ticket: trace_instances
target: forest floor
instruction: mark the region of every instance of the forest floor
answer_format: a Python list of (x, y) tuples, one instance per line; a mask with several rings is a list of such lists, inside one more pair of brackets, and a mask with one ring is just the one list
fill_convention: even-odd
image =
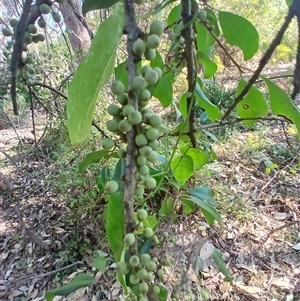
[[(211, 227), (207, 225), (200, 211), (187, 216), (180, 216), (173, 227), (178, 239), (174, 256), (178, 263), (185, 249), (192, 247), (200, 251), (199, 255), (204, 263), (203, 270), (196, 274), (191, 272), (187, 275), (196, 295), (189, 300), (283, 300), (287, 301), (300, 300), (300, 176), (299, 155), (300, 145), (290, 127), (285, 133), (280, 125), (274, 123), (269, 126), (261, 125), (254, 130), (228, 130), (227, 138), (212, 145), (219, 159), (210, 163), (196, 177), (197, 185), (208, 185), (215, 190), (218, 209), (223, 221), (223, 228), (218, 225)], [(67, 297), (57, 297), (53, 300), (113, 300), (118, 294), (119, 288), (115, 280), (111, 276), (114, 266), (112, 258), (108, 253), (101, 216), (105, 203), (96, 188), (92, 177), (81, 175), (77, 172), (78, 157), (73, 161), (71, 151), (62, 163), (49, 158), (45, 149), (36, 151), (31, 127), (17, 128), (18, 137), (13, 129), (0, 131), (0, 162), (1, 172), (10, 183), (10, 189), (0, 190), (0, 301), (44, 300), (45, 291), (72, 280), (79, 272), (88, 272), (96, 276), (97, 284), (81, 289)], [(227, 267), (234, 277), (233, 282), (224, 282), (224, 278), (211, 259), (210, 249), (220, 248)], [(95, 252), (107, 257), (110, 264), (104, 272), (96, 272), (92, 265)], [(172, 271), (166, 281), (171, 283)], [(190, 242), (197, 242), (198, 246), (192, 246)]]

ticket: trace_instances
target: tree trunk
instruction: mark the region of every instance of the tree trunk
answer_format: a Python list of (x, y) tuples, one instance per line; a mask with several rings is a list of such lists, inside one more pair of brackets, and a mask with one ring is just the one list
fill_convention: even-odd
[(79, 4), (78, 0), (65, 0), (63, 3), (59, 4), (60, 8), (62, 14), (66, 25), (70, 32), (69, 36), (72, 48), (76, 53), (78, 61), (81, 61), (85, 54), (88, 50), (91, 42), (92, 34), (86, 22), (81, 13), (81, 8)]

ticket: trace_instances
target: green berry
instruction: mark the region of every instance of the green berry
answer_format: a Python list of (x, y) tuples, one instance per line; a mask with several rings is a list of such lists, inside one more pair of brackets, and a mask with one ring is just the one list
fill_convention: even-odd
[(138, 279), (139, 278), (141, 280), (142, 280), (147, 276), (147, 272), (145, 268), (141, 268), (137, 271), (136, 275)]
[(143, 66), (141, 70), (142, 76), (145, 76), (146, 72), (153, 69), (150, 67), (152, 66), (146, 65), (144, 66)]
[(131, 256), (129, 260), (129, 264), (133, 267), (137, 267), (139, 265), (140, 261), (138, 256), (136, 255), (132, 255), (134, 256)]
[[(33, 55), (27, 55), (25, 61), (27, 64), (32, 64), (34, 61), (33, 57), (31, 56)], [(28, 66), (27, 67), (28, 69)]]
[(172, 41), (176, 41), (175, 40), (177, 37), (177, 35), (173, 32), (172, 31), (169, 35), (169, 39)]
[(113, 193), (117, 191), (118, 189), (118, 183), (116, 181), (112, 180), (110, 181), (108, 181), (105, 186), (105, 188), (106, 192), (111, 193)]
[(149, 61), (151, 61), (155, 59), (156, 55), (156, 51), (157, 50), (153, 49), (147, 47), (145, 52), (144, 55), (145, 59)]
[(32, 79), (27, 79), (26, 81), (26, 85), (29, 86), (33, 85), (33, 83)]
[(153, 34), (160, 36), (163, 33), (164, 29), (164, 25), (161, 21), (157, 20), (155, 20), (151, 23), (150, 28), (150, 33)]
[(5, 27), (2, 29), (2, 34), (6, 37), (12, 36), (13, 33), (9, 28)]
[(171, 262), (168, 258), (166, 261), (165, 259), (164, 265), (167, 266), (171, 266)]
[(152, 287), (152, 292), (156, 295), (158, 295), (160, 292), (160, 287), (156, 285)]
[(32, 34), (36, 34), (37, 32), (37, 27), (33, 24), (29, 24), (27, 30), (28, 32)]
[(163, 278), (165, 273), (164, 270), (160, 269), (157, 271), (157, 275), (159, 278)]
[(121, 95), (124, 94), (125, 90), (125, 88), (124, 84), (120, 81), (114, 81), (111, 86), (111, 90), (113, 94), (117, 95)]
[(163, 232), (163, 236), (164, 238), (168, 238), (169, 236), (168, 232)]
[(125, 132), (125, 133), (129, 132), (132, 128), (132, 127), (131, 123), (127, 120), (123, 119), (125, 120), (121, 120), (119, 123), (119, 129), (121, 132)]
[(138, 111), (133, 111), (129, 113), (128, 118), (129, 122), (133, 125), (136, 125), (142, 122), (142, 114)]
[(25, 84), (22, 89), (23, 92), (25, 93), (29, 93), (29, 89)]
[(26, 68), (27, 72), (32, 75), (33, 74), (35, 73), (34, 67), (33, 69), (31, 66), (27, 65)]
[(43, 14), (49, 14), (51, 9), (47, 4), (41, 4), (40, 7), (40, 12)]
[(124, 149), (119, 149), (117, 153), (118, 153), (118, 157), (121, 158), (125, 158), (127, 154), (127, 151)]
[(139, 283), (139, 280), (136, 275), (132, 274), (130, 275), (130, 279), (129, 279), (132, 285), (133, 284), (134, 285)]
[(159, 136), (159, 133), (157, 129), (153, 127), (154, 128), (149, 128), (146, 132), (146, 136), (148, 140), (152, 141), (156, 140)]
[(19, 20), (15, 18), (11, 18), (9, 22), (10, 26), (14, 28), (16, 25), (17, 27), (17, 25), (19, 21)]
[(140, 5), (144, 3), (144, 0), (134, 0), (135, 4)]
[(112, 149), (115, 145), (115, 143), (113, 139), (109, 138), (104, 138), (102, 141), (102, 147), (107, 150)]
[(143, 165), (147, 164), (147, 158), (141, 155), (139, 155), (136, 157), (136, 161), (137, 165)]
[(135, 137), (135, 141), (136, 145), (140, 147), (145, 146), (148, 144), (148, 140), (144, 134), (141, 133), (139, 134)]
[(159, 46), (160, 42), (160, 39), (158, 35), (154, 34), (150, 34), (147, 38), (147, 44), (150, 49), (155, 49)]
[(127, 105), (128, 101), (128, 94), (126, 93), (124, 93), (117, 96), (117, 101), (122, 105)]
[(147, 227), (146, 227), (143, 232), (143, 233), (147, 238), (151, 238), (154, 234), (153, 230), (151, 229), (153, 228)]
[(154, 70), (149, 70), (145, 75), (145, 79), (147, 83), (151, 85), (151, 84), (155, 84), (158, 80), (159, 78), (158, 73)]
[(152, 127), (159, 128), (161, 125), (162, 127), (162, 119), (161, 117), (157, 115), (154, 115), (150, 117), (148, 122), (150, 126), (151, 125)]
[(132, 87), (134, 90), (139, 92), (140, 91), (144, 89), (145, 89), (145, 88), (147, 84), (146, 80), (142, 77), (140, 76), (138, 76), (134, 78), (132, 82)]
[(123, 108), (122, 112), (123, 116), (128, 117), (131, 113), (136, 111), (132, 105), (128, 104), (129, 105), (125, 105)]
[(147, 156), (147, 160), (150, 162), (153, 162), (157, 160), (157, 156), (155, 152), (153, 151), (151, 155), (148, 157)]
[(141, 56), (143, 55), (146, 49), (146, 45), (145, 45), (144, 41), (143, 41), (139, 39), (135, 41), (133, 45), (133, 51), (136, 55)]
[(140, 260), (142, 265), (145, 267), (147, 266), (147, 265), (151, 260), (151, 258), (149, 254), (147, 253), (146, 253), (142, 255), (141, 256)]
[(113, 116), (119, 116), (121, 112), (121, 108), (117, 105), (113, 104), (110, 104), (107, 108), (108, 115), (109, 114)]
[(55, 12), (53, 12), (52, 15), (53, 20), (55, 23), (59, 23), (61, 21), (61, 17), (59, 13)]
[(206, 20), (207, 18), (207, 12), (205, 10), (201, 9), (198, 14), (198, 18), (202, 21)]
[(151, 94), (149, 90), (145, 89), (144, 88), (141, 92), (140, 90), (139, 97), (139, 101), (144, 102), (148, 101), (151, 97)]
[(137, 218), (141, 221), (145, 220), (147, 218), (148, 214), (146, 210), (144, 209), (139, 209), (137, 212)]
[(154, 151), (150, 148), (152, 147), (150, 147), (146, 145), (147, 146), (143, 146), (139, 151), (141, 155), (147, 158), (151, 156), (153, 152)]
[(135, 235), (132, 233), (127, 233), (124, 238), (124, 243), (128, 246), (132, 245), (134, 244), (136, 239), (135, 240)]
[(149, 173), (149, 169), (147, 165), (142, 165), (138, 167), (138, 171), (140, 175), (145, 176), (147, 176)]
[(112, 119), (112, 120), (107, 121), (106, 123), (106, 127), (108, 131), (113, 132), (114, 132), (114, 133), (119, 131), (118, 121), (117, 123), (117, 121)]
[(23, 73), (23, 77), (26, 81), (27, 80), (31, 78), (31, 75), (26, 71), (24, 71)]
[(25, 43), (30, 44), (32, 42), (33, 38), (33, 37), (30, 33), (26, 32), (25, 31), (24, 39)]
[(163, 73), (161, 69), (158, 67), (154, 67), (153, 69), (156, 73), (157, 72), (159, 80), (161, 78)]
[(38, 41), (42, 42), (45, 41), (45, 35), (41, 33), (38, 34), (34, 37), (36, 37)]
[(155, 179), (151, 177), (146, 177), (148, 178), (145, 178), (143, 182), (144, 182), (145, 187), (149, 189), (153, 189), (155, 188), (157, 184)]
[(24, 85), (20, 82), (18, 82), (17, 81), (16, 86), (18, 89), (22, 89)]
[(151, 147), (153, 151), (156, 151), (158, 148), (159, 150), (160, 144), (158, 140), (153, 140), (155, 141), (151, 141), (148, 143), (148, 147), (149, 145)]
[(139, 198), (143, 198), (144, 192), (144, 186), (140, 185), (138, 185), (135, 187), (134, 194), (135, 196)]
[(149, 288), (147, 283), (146, 282), (142, 282), (141, 284), (140, 282), (139, 289), (142, 294), (146, 294), (148, 292)]
[(156, 264), (154, 261), (150, 260), (147, 264), (146, 267), (149, 271), (153, 271), (156, 270), (157, 265)]
[(118, 273), (125, 274), (127, 274), (128, 270), (127, 268), (127, 264), (124, 262), (118, 262), (116, 265), (116, 269)]

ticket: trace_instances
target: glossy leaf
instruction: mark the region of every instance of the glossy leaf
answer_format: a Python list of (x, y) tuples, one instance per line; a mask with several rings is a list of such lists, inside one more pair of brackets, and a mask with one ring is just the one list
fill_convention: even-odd
[(198, 52), (199, 61), (202, 65), (204, 70), (204, 78), (211, 78), (216, 72), (218, 67), (217, 66), (214, 62), (210, 60), (208, 56), (203, 52)]
[(167, 25), (170, 26), (172, 27), (170, 28), (174, 28), (174, 27), (179, 25), (175, 24), (175, 23), (179, 18), (180, 20), (181, 15), (181, 4), (178, 5), (173, 8), (172, 9), (169, 14), (167, 18)]
[[(123, 6), (120, 4), (115, 7), (114, 13), (110, 17), (100, 24), (97, 32), (93, 40), (89, 50), (86, 56), (82, 61), (76, 70), (69, 88), (68, 100), (67, 107), (69, 136), (72, 144), (78, 145), (87, 139), (90, 133), (92, 120), (99, 91), (110, 78), (113, 72), (115, 65), (116, 51), (123, 35), (124, 17)], [(111, 33), (113, 29), (114, 34)]]
[(154, 90), (153, 95), (156, 99), (157, 98), (164, 108), (169, 107), (167, 106), (171, 105), (173, 98), (173, 87), (170, 80), (168, 75), (166, 74), (164, 74), (160, 79)]
[(121, 259), (121, 257), (123, 246), (124, 228), (125, 230), (124, 219), (124, 201), (123, 203), (124, 193), (122, 192), (117, 192), (110, 195), (108, 199), (107, 213), (106, 220), (106, 233), (110, 248), (114, 255), (116, 263)]
[(214, 11), (208, 8), (205, 8), (205, 10), (207, 13), (207, 18), (206, 18), (210, 25), (210, 26), (214, 26), (213, 33), (218, 37), (220, 35), (220, 31), (218, 22), (217, 17)]
[(160, 291), (158, 295), (157, 296), (159, 300), (167, 300), (168, 296), (168, 292), (167, 288), (163, 285), (159, 285)]
[[(240, 118), (256, 118), (265, 117), (268, 113), (268, 106), (266, 101), (264, 97), (260, 91), (254, 86), (252, 86), (249, 91), (243, 99), (243, 100), (238, 103), (237, 107), (237, 111)], [(236, 96), (238, 96), (242, 91), (245, 86), (246, 86), (247, 82), (243, 80), (240, 80), (236, 92)], [(243, 123), (249, 127), (253, 127), (256, 121), (257, 120), (243, 120)]]
[(120, 158), (122, 159), (119, 159), (115, 167), (114, 173), (112, 179), (116, 181), (117, 181), (121, 180), (124, 175), (125, 175), (126, 165), (126, 159), (124, 158)]
[(220, 119), (222, 115), (218, 107), (211, 103), (201, 89), (199, 84), (197, 82), (196, 87), (196, 99), (200, 107), (204, 109), (207, 113), (208, 116), (211, 121), (214, 121)]
[(171, 168), (174, 176), (177, 181), (181, 184), (183, 184), (192, 176), (193, 172), (194, 165), (193, 160), (190, 156), (186, 155), (182, 156), (180, 156), (173, 159), (171, 163)]
[(115, 80), (117, 80), (123, 82), (125, 84), (127, 84), (128, 80), (128, 73), (126, 68), (127, 62), (127, 60), (119, 64), (115, 69)]
[(112, 6), (118, 2), (120, 0), (84, 0), (83, 3), (82, 8), (82, 12), (83, 16), (86, 16), (87, 13), (94, 10), (108, 8)]
[(95, 279), (91, 276), (90, 275), (81, 273), (82, 274), (79, 274), (67, 284), (52, 290), (47, 291), (46, 290), (45, 297), (47, 301), (51, 301), (57, 296), (66, 296), (74, 292), (78, 289), (86, 286), (90, 284), (95, 283)]
[(107, 258), (99, 256), (98, 256), (96, 257), (95, 257), (93, 262), (93, 266), (99, 270), (100, 271), (104, 271), (105, 267), (106, 269)]
[(220, 250), (216, 249), (215, 249), (213, 253), (213, 257), (216, 264), (219, 270), (225, 277), (224, 281), (232, 281), (234, 278), (228, 270), (222, 258), (222, 254)]
[(185, 120), (187, 117), (187, 113), (188, 115), (187, 108), (187, 100), (186, 93), (184, 93), (181, 98), (179, 102), (179, 107), (181, 114)]
[(296, 127), (298, 131), (298, 138), (300, 138), (300, 113), (296, 106), (293, 103), (288, 95), (279, 87), (276, 84), (270, 80), (264, 77), (262, 77), (266, 84), (268, 88), (270, 100), (271, 109), (274, 114), (279, 116), (283, 116), (292, 122)]
[(208, 31), (200, 22), (196, 22), (195, 24), (197, 32), (197, 37), (196, 39), (198, 52), (202, 52), (206, 54), (209, 57), (211, 57), (213, 53), (215, 40), (214, 39), (213, 37)]
[(195, 148), (190, 148), (186, 153), (186, 155), (188, 155), (193, 159), (194, 165), (194, 170), (200, 170), (207, 162), (208, 164), (209, 158), (209, 154), (205, 151), (204, 150), (200, 151), (199, 149)]
[(78, 167), (80, 172), (84, 172), (86, 170), (88, 166), (94, 163), (98, 163), (102, 158), (108, 158), (109, 156), (109, 151), (107, 150), (99, 150), (101, 151), (96, 151), (88, 153), (82, 161), (82, 162), (79, 163)]
[(248, 60), (254, 56), (258, 49), (259, 43), (259, 36), (257, 31), (250, 21), (240, 16), (230, 12), (226, 11), (219, 11), (219, 20), (224, 36), (226, 40), (229, 44), (234, 45), (238, 47), (242, 50), (244, 57), (244, 61)]
[(98, 178), (98, 188), (101, 190), (103, 190), (105, 185), (110, 179), (110, 170), (108, 166), (107, 165), (102, 168)]
[(214, 190), (207, 186), (201, 186), (203, 187), (199, 187), (189, 190), (188, 189), (188, 193), (193, 196), (202, 200), (204, 200), (208, 201), (210, 205), (215, 206), (217, 206), (217, 203), (215, 202), (214, 195)]

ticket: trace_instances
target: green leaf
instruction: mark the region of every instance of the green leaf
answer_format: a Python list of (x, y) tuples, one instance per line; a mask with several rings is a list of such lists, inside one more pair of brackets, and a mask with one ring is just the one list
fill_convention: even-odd
[(199, 199), (208, 201), (210, 205), (215, 206), (217, 206), (217, 203), (215, 202), (214, 195), (214, 190), (207, 186), (201, 186), (203, 187), (198, 187), (187, 191), (189, 194)]
[(113, 180), (117, 181), (121, 180), (125, 173), (126, 167), (126, 159), (124, 158), (120, 158), (122, 159), (119, 159), (115, 167), (114, 174), (112, 178)]
[(196, 85), (196, 99), (200, 107), (204, 109), (207, 113), (208, 116), (211, 121), (214, 121), (220, 119), (222, 115), (218, 107), (211, 103), (201, 89), (199, 84), (197, 82)]
[[(237, 107), (237, 111), (240, 118), (256, 118), (265, 117), (268, 113), (268, 106), (266, 101), (264, 97), (260, 91), (254, 86), (252, 86), (249, 91), (243, 99), (243, 100), (238, 103)], [(245, 86), (246, 86), (247, 82), (242, 79), (239, 83), (236, 92), (236, 96), (238, 96), (242, 91)], [(256, 121), (257, 120), (243, 120), (243, 122), (246, 126), (253, 127)]]
[(159, 100), (163, 107), (164, 108), (169, 107), (167, 106), (171, 105), (173, 98), (173, 87), (170, 80), (168, 75), (166, 74), (164, 74), (160, 79), (158, 83), (155, 88), (154, 93), (153, 91), (153, 96)]
[(123, 7), (120, 3), (115, 9), (113, 15), (100, 24), (97, 32), (93, 40), (89, 50), (86, 56), (77, 68), (72, 81), (70, 85), (67, 105), (68, 121), (68, 126), (69, 136), (72, 144), (78, 145), (87, 139), (90, 133), (92, 120), (99, 91), (110, 78), (113, 72), (115, 64), (116, 52), (118, 46), (121, 40), (123, 34), (124, 20), (124, 14)]
[(181, 98), (179, 103), (179, 107), (181, 114), (185, 120), (187, 117), (187, 100), (186, 93), (184, 93)]
[(231, 274), (226, 267), (226, 266), (222, 258), (222, 254), (220, 250), (216, 249), (215, 249), (213, 253), (213, 257), (216, 264), (219, 270), (225, 277), (224, 281), (232, 281), (234, 278)]
[(270, 100), (270, 104), (272, 112), (276, 115), (285, 117), (286, 118), (292, 122), (296, 127), (298, 131), (298, 138), (300, 138), (300, 113), (296, 106), (293, 103), (288, 95), (279, 87), (273, 82), (270, 80), (264, 77), (262, 77), (268, 87), (269, 94)]
[(171, 163), (171, 168), (174, 176), (177, 181), (181, 184), (183, 184), (192, 176), (193, 172), (194, 165), (193, 160), (190, 156), (186, 155), (182, 156), (180, 156), (173, 159)]
[(229, 44), (234, 45), (238, 47), (242, 50), (244, 57), (244, 61), (248, 60), (254, 56), (258, 49), (259, 43), (259, 36), (257, 31), (250, 21), (240, 16), (230, 12), (226, 11), (219, 11), (219, 20), (224, 36), (226, 40)]
[(127, 66), (127, 60), (117, 66), (115, 69), (115, 80), (117, 80), (123, 82), (125, 85), (128, 81), (128, 77)]
[(191, 200), (187, 199), (182, 199), (181, 202), (182, 202), (184, 214), (187, 215), (195, 211), (195, 205)]
[(206, 54), (209, 57), (211, 57), (213, 53), (215, 40), (214, 39), (213, 37), (208, 31), (200, 22), (197, 22), (195, 23), (197, 32), (197, 37), (196, 39), (198, 52), (202, 52)]
[(67, 284), (52, 290), (46, 291), (45, 296), (46, 300), (48, 301), (52, 301), (55, 297), (56, 296), (66, 296), (74, 292), (78, 289), (86, 286), (90, 284), (95, 283), (95, 279), (91, 276), (90, 275), (81, 273), (82, 274), (79, 274)]
[(80, 162), (78, 166), (79, 170), (79, 172), (84, 172), (90, 164), (97, 163), (103, 158), (108, 158), (109, 156), (109, 151), (107, 150), (99, 150), (101, 151), (96, 151), (88, 153), (82, 161), (83, 162)]
[(173, 211), (174, 201), (173, 199), (164, 198), (161, 204), (161, 209), (160, 207), (159, 214), (163, 216), (164, 216), (168, 214), (172, 211)]
[(105, 267), (106, 269), (107, 258), (98, 256), (95, 259), (94, 257), (93, 266), (96, 268), (100, 271), (104, 271)]
[(122, 252), (123, 246), (124, 228), (125, 230), (124, 219), (124, 201), (123, 203), (124, 193), (122, 192), (118, 192), (111, 194), (108, 198), (109, 202), (107, 207), (106, 228), (106, 233), (110, 248), (114, 254), (115, 260), (117, 262), (120, 260)]
[[(206, 8), (205, 10), (207, 13), (207, 18), (206, 18), (210, 26), (214, 26), (213, 33), (218, 37), (220, 35), (220, 31), (218, 22), (217, 17), (213, 10)], [(214, 40), (213, 36), (212, 39)]]
[(186, 153), (186, 155), (188, 155), (193, 159), (194, 165), (194, 170), (200, 170), (209, 160), (209, 155), (205, 150), (201, 151), (198, 149), (194, 148), (190, 148)]
[(197, 198), (198, 197), (191, 196), (191, 201), (198, 205), (201, 209), (206, 218), (208, 223), (212, 226), (215, 220), (222, 224), (221, 216), (219, 214), (214, 207), (207, 202)]
[[(293, 0), (286, 0), (286, 2), (287, 6), (291, 6), (293, 2)], [(295, 1), (296, 1), (297, 0), (295, 0)]]
[(212, 61), (209, 58), (205, 53), (200, 51), (199, 53), (198, 51), (199, 61), (202, 65), (204, 69), (204, 78), (209, 78), (213, 76), (217, 70), (217, 64), (216, 64)]
[(87, 13), (94, 10), (108, 8), (112, 6), (118, 2), (118, 0), (84, 0), (82, 7), (82, 13), (84, 17), (85, 17)]
[(168, 292), (167, 288), (163, 285), (159, 285), (160, 291), (158, 295), (157, 296), (159, 300), (167, 300), (168, 296)]
[(180, 4), (176, 6), (172, 9), (167, 18), (167, 25), (170, 26), (172, 27), (170, 28), (174, 28), (174, 27), (179, 25), (175, 24), (175, 23), (179, 18), (180, 20), (181, 15), (181, 4)]
[(110, 177), (110, 170), (108, 166), (107, 165), (102, 168), (98, 178), (98, 188), (101, 190), (103, 190), (106, 183), (109, 181)]

